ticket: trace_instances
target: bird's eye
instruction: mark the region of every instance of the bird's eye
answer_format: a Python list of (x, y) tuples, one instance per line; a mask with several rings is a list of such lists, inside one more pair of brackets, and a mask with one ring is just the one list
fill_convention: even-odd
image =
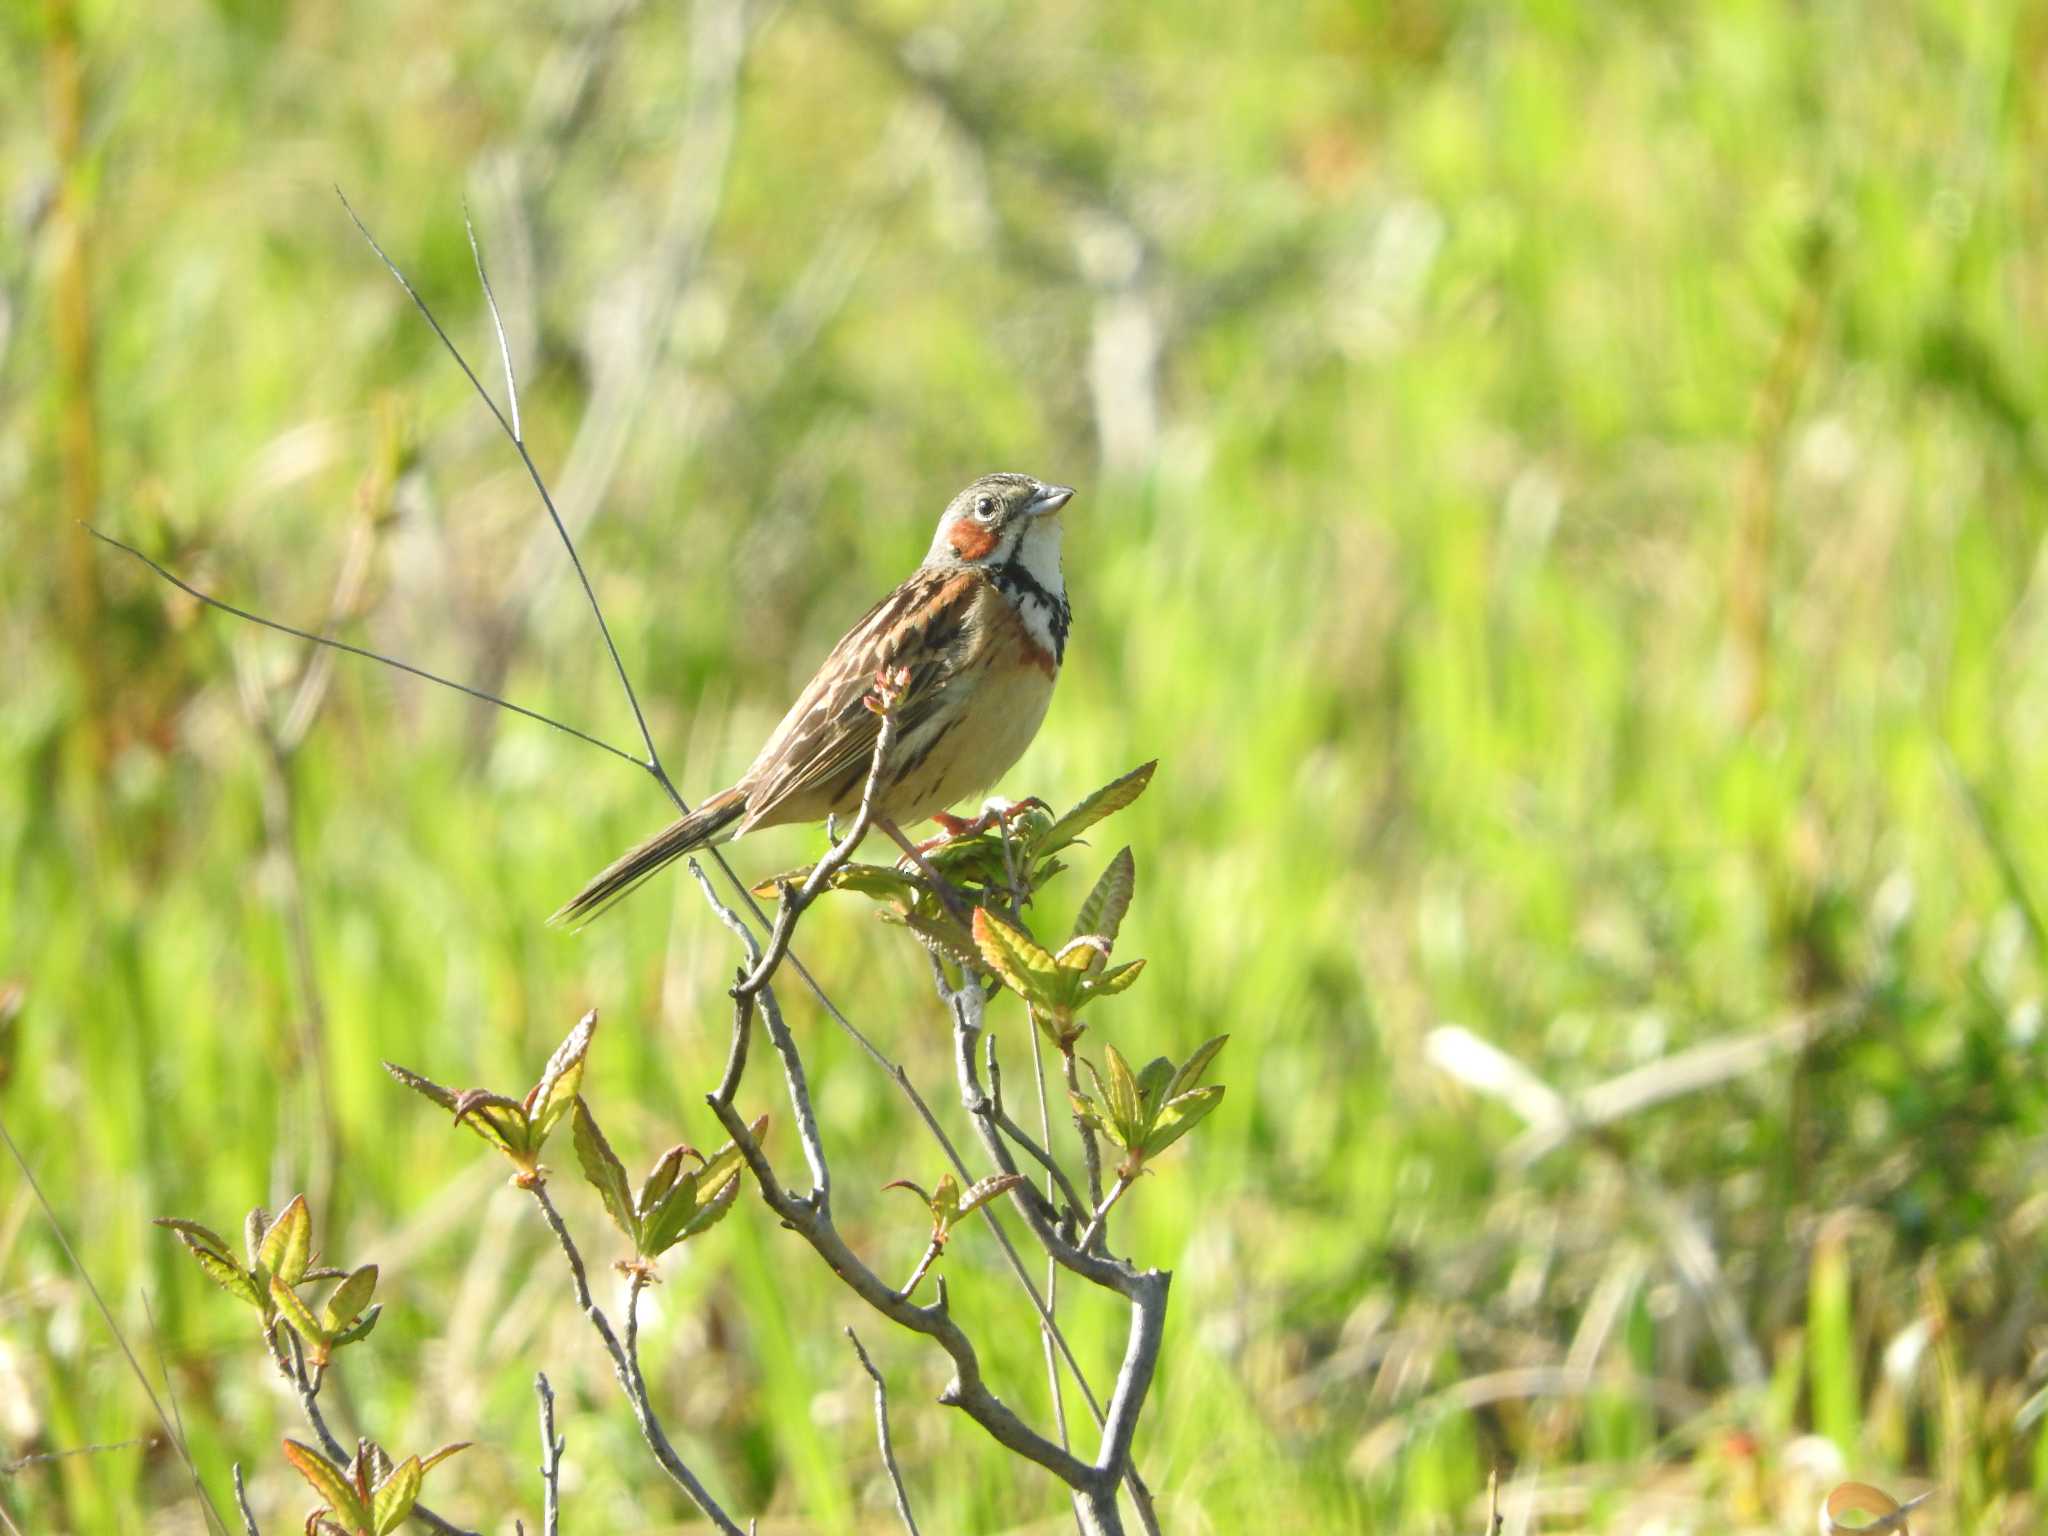
[(974, 507), (974, 516), (983, 521), (988, 521), (994, 516), (996, 505), (994, 498), (987, 495), (981, 495), (977, 500)]

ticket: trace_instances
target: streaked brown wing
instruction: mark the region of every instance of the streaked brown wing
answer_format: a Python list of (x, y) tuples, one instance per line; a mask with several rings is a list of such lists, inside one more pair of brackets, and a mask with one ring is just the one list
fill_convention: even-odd
[(908, 667), (911, 676), (897, 710), (897, 741), (908, 740), (943, 704), (943, 685), (953, 674), (982, 577), (972, 572), (920, 570), (867, 614), (839, 642), (774, 733), (742, 781), (748, 793), (748, 813), (741, 830), (776, 821), (776, 810), (814, 792), (834, 804), (859, 788), (872, 759), (880, 719), (864, 703), (880, 668)]

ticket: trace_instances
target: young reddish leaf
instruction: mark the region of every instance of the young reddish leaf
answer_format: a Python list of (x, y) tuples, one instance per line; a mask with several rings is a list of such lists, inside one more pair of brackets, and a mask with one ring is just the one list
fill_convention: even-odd
[(287, 1460), (313, 1488), (316, 1494), (352, 1531), (368, 1530), (372, 1516), (352, 1481), (311, 1447), (286, 1437), (282, 1443), (283, 1454)]
[(1149, 784), (1157, 765), (1156, 760), (1146, 763), (1097, 790), (1056, 820), (1035, 848), (1040, 855), (1055, 852), (1078, 840), (1089, 828), (1133, 803)]
[(596, 1010), (591, 1010), (579, 1021), (550, 1059), (532, 1095), (531, 1124), (529, 1148), (536, 1155), (554, 1127), (571, 1108), (578, 1095), (586, 1057), (593, 1038), (598, 1016)]
[(937, 1233), (941, 1235), (948, 1234), (961, 1213), (961, 1189), (957, 1179), (950, 1171), (942, 1174), (934, 1188), (929, 1201)]
[(525, 1107), (516, 1100), (479, 1088), (462, 1093), (454, 1102), (455, 1124), (468, 1126), (479, 1136), (524, 1169), (531, 1167), (532, 1155), (529, 1138), (529, 1123)]
[(209, 1228), (195, 1221), (180, 1218), (158, 1217), (153, 1219), (153, 1224), (174, 1231), (191, 1246), (202, 1246), (224, 1257), (232, 1257), (226, 1240)]
[(638, 1250), (639, 1238), (636, 1208), (625, 1169), (605, 1138), (595, 1119), (579, 1096), (572, 1124), (573, 1139), (578, 1158), (586, 1179), (596, 1191), (607, 1213)]
[(400, 1526), (410, 1515), (419, 1495), (423, 1472), (422, 1465), (418, 1457), (409, 1457), (399, 1464), (378, 1484), (372, 1501), (371, 1518), (371, 1536), (386, 1536)]
[(314, 1363), (322, 1366), (328, 1362), (331, 1336), (314, 1317), (302, 1298), (280, 1278), (274, 1275), (270, 1279), (270, 1292), (273, 1303), (284, 1320), (303, 1340)]
[(455, 1092), (424, 1077), (387, 1060), (383, 1064), (388, 1073), (401, 1083), (426, 1097), (445, 1109), (452, 1111), (456, 1108), (457, 1096)]
[(1006, 1173), (986, 1177), (972, 1184), (959, 1199), (955, 1221), (962, 1219), (1028, 1180), (1022, 1174)]
[(304, 1278), (311, 1252), (311, 1219), (303, 1195), (296, 1195), (263, 1236), (258, 1255), (259, 1263), (270, 1276), (280, 1279), (288, 1286), (297, 1284)]
[(441, 1462), (470, 1447), (473, 1442), (458, 1442), (445, 1445), (421, 1460), (422, 1474), (429, 1472)]
[(367, 1263), (347, 1275), (322, 1308), (320, 1320), (328, 1334), (337, 1334), (353, 1325), (369, 1304), (378, 1280), (378, 1266)]
[(1145, 1158), (1157, 1156), (1190, 1130), (1215, 1107), (1224, 1095), (1225, 1086), (1218, 1084), (1199, 1088), (1174, 1098), (1161, 1107), (1148, 1130), (1141, 1149)]
[(1095, 935), (1113, 944), (1133, 898), (1135, 879), (1134, 859), (1130, 848), (1126, 845), (1109, 863), (1079, 910), (1073, 930), (1073, 936)]

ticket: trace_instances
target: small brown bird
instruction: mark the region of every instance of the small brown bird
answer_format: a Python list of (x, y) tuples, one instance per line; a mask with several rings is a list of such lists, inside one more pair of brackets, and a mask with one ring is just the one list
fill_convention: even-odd
[(902, 844), (902, 830), (991, 785), (1025, 751), (1043, 720), (1063, 657), (1071, 617), (1061, 571), (1061, 513), (1074, 491), (1020, 474), (998, 472), (974, 481), (948, 504), (922, 566), (842, 637), (741, 778), (601, 871), (551, 918), (556, 923), (586, 922), (678, 857), (762, 827), (823, 820), (858, 808), (881, 723), (867, 702), (879, 673), (908, 674), (895, 708), (895, 733), (877, 780), (874, 822)]

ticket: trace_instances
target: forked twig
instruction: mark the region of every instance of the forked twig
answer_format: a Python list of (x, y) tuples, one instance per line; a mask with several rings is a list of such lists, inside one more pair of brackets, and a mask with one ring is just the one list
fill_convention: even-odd
[(844, 1330), (864, 1370), (874, 1383), (875, 1413), (879, 1451), (893, 1490), (899, 1515), (910, 1536), (920, 1536), (919, 1528), (912, 1512), (895, 1454), (888, 1415), (886, 1387), (882, 1376), (851, 1326)]
[(542, 1451), (541, 1473), (544, 1499), (543, 1536), (558, 1536), (559, 1518), (559, 1474), (566, 1441), (556, 1432), (554, 1392), (545, 1373), (537, 1373), (535, 1380)]
[[(599, 1335), (645, 1440), (663, 1469), (724, 1536), (742, 1536), (742, 1531), (677, 1453), (653, 1409), (633, 1351), (622, 1345), (607, 1316), (591, 1296), (584, 1260), (547, 1192), (545, 1181), (536, 1181), (528, 1187), (569, 1263), (575, 1300)], [(632, 1327), (633, 1306), (629, 1303), (629, 1331)]]

